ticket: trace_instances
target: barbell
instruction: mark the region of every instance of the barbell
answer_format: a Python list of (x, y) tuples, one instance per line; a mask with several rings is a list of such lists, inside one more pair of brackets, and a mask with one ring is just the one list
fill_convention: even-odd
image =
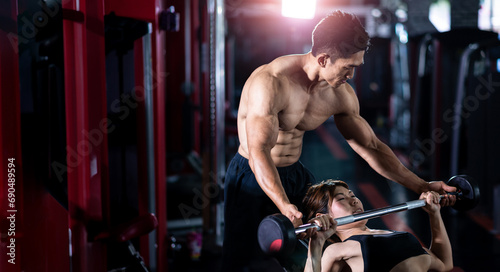
[[(284, 214), (273, 214), (264, 218), (259, 225), (258, 230), (258, 243), (265, 254), (282, 254), (287, 255), (293, 253), (297, 240), (297, 234), (304, 232), (311, 228), (322, 229), (314, 223), (308, 223), (295, 228), (290, 220)], [(459, 211), (464, 211), (469, 210), (477, 206), (480, 196), (480, 192), (478, 186), (471, 177), (464, 175), (457, 175), (449, 179), (447, 184), (457, 188), (456, 192), (446, 193), (452, 195), (456, 195), (456, 201), (453, 208)], [(393, 213), (422, 207), (426, 205), (426, 200), (420, 199), (399, 204), (342, 217), (334, 219), (338, 226), (347, 224), (362, 220), (370, 219)]]

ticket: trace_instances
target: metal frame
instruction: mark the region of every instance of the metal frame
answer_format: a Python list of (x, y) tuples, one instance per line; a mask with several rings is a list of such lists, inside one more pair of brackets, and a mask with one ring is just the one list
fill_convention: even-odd
[(479, 50), (490, 47), (500, 46), (500, 43), (497, 39), (492, 41), (488, 41), (477, 43), (470, 44), (464, 51), (461, 56), (459, 73), (457, 81), (457, 88), (455, 98), (455, 105), (453, 117), (452, 136), (451, 154), (450, 173), (457, 173), (459, 170), (458, 164), (459, 160), (459, 156), (460, 150), (459, 151), (460, 139), (460, 133), (462, 122), (461, 113), (463, 109), (463, 100), (466, 94), (465, 84), (467, 80), (470, 59), (471, 55)]
[(146, 141), (146, 146), (141, 147), (146, 149), (146, 154), (142, 154), (141, 158), (147, 160), (147, 166), (140, 174), (147, 182), (147, 197), (145, 192), (141, 193), (139, 200), (142, 214), (147, 211), (155, 213), (158, 220), (158, 227), (156, 231), (151, 233), (148, 238), (141, 238), (141, 246), (149, 245), (149, 266), (152, 271), (167, 271), (167, 251), (168, 245), (166, 211), (166, 148), (165, 141), (166, 137), (165, 114), (165, 83), (166, 79), (165, 32), (160, 30), (158, 13), (166, 9), (166, 0), (153, 0), (140, 2), (132, 0), (107, 0), (105, 6), (106, 14), (113, 12), (118, 16), (127, 17), (145, 21), (150, 23), (150, 34), (142, 37), (142, 54), (136, 57), (136, 61), (142, 58), (143, 74), (139, 75), (136, 69), (136, 80), (143, 76), (145, 96), (144, 104), (140, 105), (145, 110), (142, 128), (146, 129), (143, 136)]
[[(17, 16), (30, 5), (22, 1), (4, 1), (0, 16), (8, 24), (0, 29), (0, 116), (0, 140), (2, 144), (2, 162), (15, 157), (16, 163), (16, 188), (17, 216), (16, 241), (17, 257), (15, 266), (5, 261), (0, 266), (0, 270), (17, 271), (38, 267), (43, 271), (106, 271), (106, 245), (100, 241), (93, 241), (93, 236), (109, 223), (109, 202), (108, 151), (107, 134), (112, 127), (107, 118), (105, 64), (104, 14), (114, 11), (118, 14), (151, 22), (151, 34), (141, 40), (143, 51), (135, 57), (144, 61), (137, 78), (144, 82), (146, 100), (144, 104), (144, 137), (147, 150), (143, 158), (147, 161), (143, 175), (147, 177), (147, 192), (140, 197), (146, 211), (154, 211), (159, 221), (158, 231), (152, 235), (153, 241), (149, 243), (149, 251), (158, 253), (151, 261), (155, 271), (167, 271), (166, 207), (165, 110), (165, 36), (159, 29), (157, 11), (162, 10), (165, 3), (158, 0), (145, 2), (109, 0), (70, 0), (62, 2), (64, 58), (64, 98), (66, 121), (68, 204), (68, 214), (40, 185), (35, 173), (29, 173), (24, 181), (21, 141), (21, 117), (18, 42), (24, 37), (18, 36)], [(46, 233), (50, 224), (57, 226), (55, 230), (62, 237), (53, 243), (54, 251), (40, 253), (39, 249), (45, 249), (50, 238)], [(93, 146), (84, 135), (94, 129), (102, 134), (102, 141)], [(27, 223), (31, 224), (53, 220), (38, 230), (24, 229), (23, 216), (28, 218)], [(33, 217), (34, 213), (48, 211), (51, 217), (46, 217), (42, 220)], [(45, 235), (34, 248), (31, 243), (38, 235)], [(0, 173), (6, 177), (7, 164), (0, 164)], [(9, 185), (4, 182), (0, 189), (5, 196)], [(6, 247), (3, 240), (0, 252), (6, 256)], [(6, 207), (7, 198), (2, 198), (2, 207)], [(51, 264), (40, 267), (42, 261)], [(39, 206), (31, 205), (32, 201), (36, 201)], [(28, 198), (30, 202), (23, 207)], [(24, 191), (27, 197), (25, 202)]]
[[(64, 47), (65, 87), (67, 139), (67, 148), (78, 151), (78, 158), (74, 162), (74, 154), (68, 153), (68, 199), (69, 221), (71, 233), (72, 256), (71, 271), (106, 271), (106, 249), (104, 244), (99, 242), (90, 242), (89, 225), (93, 222), (107, 222), (106, 209), (102, 208), (108, 206), (108, 193), (107, 126), (102, 128), (102, 123), (107, 121), (105, 74), (104, 15), (104, 0), (74, 0), (72, 1), (63, 1), (63, 35)], [(84, 136), (84, 131), (91, 131), (95, 129), (102, 132), (103, 140), (99, 145), (90, 147), (87, 153), (81, 148), (83, 142), (90, 145)]]
[[(225, 156), (225, 41), (225, 33), (226, 35), (225, 23), (224, 0), (217, 0), (215, 6), (215, 78), (216, 122), (216, 150), (215, 157), (216, 183), (219, 188), (224, 188), (223, 179), (226, 171)], [(223, 237), (223, 229), (224, 207), (223, 203), (218, 203), (216, 209), (216, 240), (217, 244), (222, 245)]]
[[(209, 118), (208, 130), (207, 130), (209, 142), (207, 143), (208, 155), (208, 159), (204, 157), (204, 172), (203, 187), (207, 188), (214, 185), (222, 193), (223, 183), (226, 168), (225, 161), (225, 33), (226, 35), (225, 23), (224, 0), (207, 0), (208, 46), (208, 59), (209, 63), (208, 72), (208, 94), (205, 100), (208, 104), (208, 109), (205, 109), (204, 114)], [(224, 210), (223, 203), (214, 202), (216, 206), (208, 205), (204, 212), (204, 225), (206, 229), (215, 228), (215, 243), (222, 246), (223, 234), (223, 226)]]

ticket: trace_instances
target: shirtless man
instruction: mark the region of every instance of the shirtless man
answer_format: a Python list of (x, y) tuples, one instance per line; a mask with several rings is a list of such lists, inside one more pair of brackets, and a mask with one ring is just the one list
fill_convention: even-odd
[[(402, 165), (390, 148), (378, 139), (369, 125), (360, 115), (358, 99), (353, 89), (346, 81), (352, 78), (356, 68), (363, 64), (365, 52), (369, 45), (369, 37), (360, 22), (354, 15), (337, 10), (319, 22), (313, 32), (313, 45), (310, 53), (280, 57), (256, 69), (245, 83), (240, 102), (237, 122), (240, 145), (237, 153), (229, 165), (225, 181), (225, 225), (223, 255), (223, 271), (242, 271), (264, 257), (257, 242), (257, 229), (260, 222), (265, 216), (277, 212), (284, 214), (297, 226), (303, 223), (299, 205), (309, 186), (315, 182), (314, 177), (299, 161), (305, 131), (315, 129), (333, 115), (337, 127), (354, 151), (367, 161), (371, 167), (383, 176), (419, 193), (427, 191), (436, 191), (442, 194), (446, 191), (456, 191), (453, 187), (448, 186), (443, 182), (425, 182)], [(442, 204), (449, 205), (456, 200), (452, 197), (444, 200)]]

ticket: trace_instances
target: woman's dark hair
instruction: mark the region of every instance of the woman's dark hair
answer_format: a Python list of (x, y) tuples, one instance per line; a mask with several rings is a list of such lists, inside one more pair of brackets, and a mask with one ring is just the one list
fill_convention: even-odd
[(368, 34), (357, 17), (352, 14), (338, 10), (333, 12), (321, 20), (316, 26), (312, 34), (312, 48), (311, 52), (314, 57), (321, 53), (325, 53), (335, 58), (347, 58), (360, 51), (367, 51), (370, 44)]
[(306, 222), (315, 217), (316, 213), (321, 213), (328, 214), (328, 210), (332, 203), (334, 198), (334, 193), (337, 186), (342, 186), (349, 189), (348, 185), (344, 181), (338, 180), (329, 179), (321, 182), (321, 183), (311, 186), (308, 190), (304, 198), (302, 203), (302, 207), (304, 218), (303, 222)]

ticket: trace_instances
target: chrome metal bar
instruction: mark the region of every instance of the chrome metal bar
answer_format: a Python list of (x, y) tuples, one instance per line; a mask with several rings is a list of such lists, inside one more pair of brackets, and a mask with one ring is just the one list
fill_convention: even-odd
[[(422, 207), (426, 205), (426, 201), (422, 199), (411, 201), (404, 203), (386, 207), (367, 211), (360, 213), (343, 217), (337, 218), (334, 220), (337, 222), (337, 226), (343, 225), (362, 220), (370, 219), (382, 216), (387, 214), (399, 212), (408, 210)], [(313, 223), (308, 223), (303, 225), (302, 225), (295, 229), (295, 233), (298, 234), (304, 232), (308, 229), (313, 228), (320, 229), (320, 227)]]
[(304, 232), (309, 229), (312, 228), (316, 228), (318, 230), (321, 228), (317, 225), (313, 223), (308, 223), (303, 225), (302, 225), (298, 227), (295, 229), (295, 233), (298, 234)]

